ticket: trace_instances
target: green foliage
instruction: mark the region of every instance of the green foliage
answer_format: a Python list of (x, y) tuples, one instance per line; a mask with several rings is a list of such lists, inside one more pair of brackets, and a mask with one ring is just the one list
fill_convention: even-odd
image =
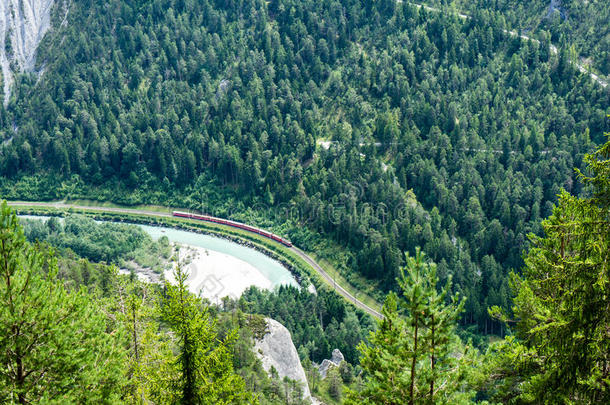
[[(485, 333), (503, 334), (502, 324), (487, 316), (487, 305), (509, 306), (508, 269), (522, 267), (521, 253), (527, 246), (526, 233), (540, 233), (539, 218), (549, 215), (559, 189), (564, 186), (576, 194), (581, 190), (572, 170), (603, 133), (610, 95), (571, 65), (565, 48), (557, 55), (550, 51), (548, 38), (538, 44), (505, 34), (506, 18), (487, 10), (516, 2), (487, 2), (469, 21), (447, 13), (431, 13), (405, 2), (346, 0), (201, 1), (159, 0), (144, 2), (95, 0), (69, 3), (69, 13), (63, 13), (64, 3), (56, 3), (53, 22), (67, 14), (66, 24), (54, 26), (40, 48), (37, 61), (45, 66), (43, 76), (18, 75), (9, 107), (0, 106), (0, 138), (10, 141), (0, 146), (0, 193), (7, 198), (61, 199), (80, 196), (129, 204), (160, 203), (242, 218), (252, 214), (260, 225), (275, 225), (300, 245), (314, 251), (328, 238), (347, 251), (347, 260), (334, 260), (384, 292), (397, 288), (395, 281), (404, 252), (419, 246), (438, 264), (441, 281), (453, 274), (454, 289), (468, 299), (461, 323)], [(589, 2), (594, 14), (604, 21), (599, 2)], [(327, 150), (315, 144), (322, 139), (332, 141)]]
[[(256, 395), (260, 405), (307, 405), (308, 401), (303, 399), (303, 388), (301, 384), (287, 378), (281, 379), (273, 368), (269, 374), (264, 369), (260, 360), (254, 352), (254, 339), (262, 339), (263, 330), (267, 330), (266, 320), (263, 316), (244, 313), (235, 306), (231, 306), (229, 311), (225, 305), (225, 312), (220, 313), (218, 319), (218, 331), (220, 336), (225, 336), (233, 331), (238, 330), (236, 341), (233, 347), (233, 362), (236, 373), (243, 377), (248, 390)], [(227, 299), (224, 304), (231, 304)]]
[(341, 363), (339, 367), (339, 371), (341, 378), (345, 384), (349, 384), (353, 381), (354, 375), (353, 366), (349, 363), (345, 361), (341, 362)]
[(0, 211), (0, 294), (3, 303), (0, 311), (0, 403), (115, 403), (121, 396), (126, 374), (125, 363), (126, 353), (121, 344), (124, 331), (119, 325), (112, 325), (103, 309), (92, 301), (92, 297), (81, 288), (69, 292), (57, 276), (57, 262), (51, 253), (28, 244), (15, 215), (3, 201)]
[[(39, 333), (50, 346), (33, 357), (44, 365), (72, 364), (73, 368), (82, 367), (84, 375), (76, 375), (64, 367), (60, 377), (50, 372), (28, 393), (26, 398), (36, 398), (36, 390), (44, 391), (48, 396), (34, 402), (46, 402), (177, 403), (246, 403), (303, 405), (302, 387), (293, 381), (280, 379), (277, 375), (268, 376), (253, 351), (253, 337), (263, 335), (267, 325), (260, 315), (246, 315), (242, 313), (219, 312), (217, 307), (210, 307), (184, 290), (184, 273), (180, 273), (178, 286), (166, 285), (162, 291), (158, 285), (141, 283), (136, 279), (118, 275), (115, 268), (99, 263), (92, 263), (78, 256), (70, 249), (60, 249), (57, 266), (41, 247), (29, 247), (20, 228), (18, 233), (2, 232), (3, 240), (13, 240), (11, 255), (23, 251), (23, 257), (39, 257), (43, 266), (31, 272), (16, 271), (17, 287), (27, 273), (31, 283), (39, 281), (34, 276), (39, 274), (47, 289), (62, 291), (65, 303), (80, 306), (78, 314), (89, 317), (88, 323), (81, 320), (64, 325), (59, 321), (52, 327), (46, 323), (40, 326)], [(61, 222), (52, 218), (45, 223), (34, 221), (28, 224), (29, 236), (38, 239), (59, 239), (59, 234), (66, 232)], [(20, 390), (9, 388), (10, 376), (4, 373), (1, 388), (3, 402), (18, 402)], [(76, 356), (63, 346), (58, 351), (68, 359), (50, 357), (49, 352), (57, 339), (67, 339)], [(96, 375), (104, 377), (92, 390), (90, 386), (62, 387), (68, 382), (85, 383)], [(55, 305), (58, 318), (63, 314), (53, 296), (48, 302), (29, 302), (39, 308)], [(92, 373), (87, 362), (94, 358), (100, 363), (107, 354), (115, 355)], [(55, 389), (62, 390), (62, 399), (54, 401)], [(46, 378), (58, 381), (58, 386), (48, 386)], [(16, 225), (17, 219), (12, 217), (2, 223)], [(91, 330), (74, 332), (72, 326)], [(90, 334), (96, 334), (98, 340), (89, 342)], [(78, 296), (79, 300), (65, 300), (66, 296)], [(98, 229), (92, 229), (93, 233), (106, 234)], [(106, 346), (101, 348), (94, 345), (98, 341)], [(319, 373), (310, 366), (310, 375)], [(82, 225), (82, 218), (76, 218), (75, 223)], [(11, 340), (8, 333), (2, 343)], [(2, 312), (2, 322), (9, 321)], [(38, 294), (37, 300), (47, 296)], [(66, 333), (74, 334), (68, 340)], [(33, 235), (47, 235), (42, 238)]]
[(291, 333), (292, 339), (301, 356), (302, 360), (306, 358), (319, 363), (324, 359), (329, 358), (333, 349), (338, 348), (344, 355), (347, 361), (353, 364), (358, 362), (357, 344), (366, 337), (367, 332), (373, 328), (370, 317), (362, 314), (358, 315), (348, 308), (342, 298), (332, 292), (322, 289), (316, 294), (290, 286), (282, 286), (275, 292), (262, 290), (252, 287), (243, 293), (242, 300), (251, 304), (249, 311), (271, 317), (284, 325)]
[(340, 400), (342, 396), (342, 380), (340, 372), (337, 367), (331, 367), (328, 371), (326, 378), (328, 386), (328, 392), (331, 397), (335, 400)]
[[(477, 17), (485, 13), (495, 12), (504, 18), (508, 26), (535, 36), (545, 41), (551, 40), (561, 48), (567, 48), (578, 53), (582, 59), (589, 61), (594, 69), (600, 71), (606, 75), (610, 75), (610, 29), (607, 23), (610, 19), (610, 10), (605, 2), (597, 0), (592, 1), (566, 0), (557, 1), (537, 0), (522, 2), (515, 0), (500, 0), (492, 3), (487, 1), (471, 1), (457, 0), (449, 2), (462, 10), (467, 10)], [(440, 4), (439, 0), (434, 0), (426, 3)]]
[(400, 279), (401, 295), (389, 294), (383, 309), (384, 318), (380, 323), (378, 331), (370, 335), (369, 344), (361, 343), (358, 347), (362, 354), (361, 365), (366, 373), (366, 383), (360, 391), (351, 391), (348, 396), (348, 403), (358, 404), (449, 403), (469, 402), (475, 393), (470, 386), (468, 367), (474, 367), (472, 349), (462, 345), (455, 333), (456, 320), (463, 309), (463, 301), (459, 300), (457, 295), (453, 296), (450, 303), (446, 303), (450, 289), (449, 282), (439, 293), (435, 287), (438, 281), (435, 264), (425, 262), (423, 253), (417, 249), (415, 258), (409, 257)]
[(167, 296), (162, 305), (162, 314), (164, 318), (175, 332), (180, 354), (178, 360), (180, 372), (180, 377), (175, 383), (180, 403), (187, 404), (205, 404), (210, 403), (219, 404), (248, 403), (254, 401), (250, 393), (246, 391), (243, 379), (233, 372), (232, 353), (230, 348), (235, 339), (235, 331), (231, 332), (223, 341), (218, 341), (214, 322), (206, 306), (202, 307), (201, 302), (190, 294), (185, 283), (188, 276), (178, 265), (174, 274), (176, 285), (167, 283), (165, 287)]
[[(493, 347), (490, 355), (495, 384), (490, 389), (500, 400), (526, 403), (559, 402), (568, 403), (607, 403), (610, 399), (610, 372), (608, 368), (610, 348), (608, 333), (610, 322), (610, 203), (610, 141), (586, 158), (591, 176), (581, 175), (585, 183), (590, 185), (591, 196), (578, 198), (563, 192), (553, 213), (542, 225), (546, 234), (542, 237), (531, 236), (533, 246), (526, 258), (522, 276), (512, 275), (512, 288), (516, 294), (513, 311), (516, 318), (515, 337)], [(508, 321), (508, 317), (502, 314), (499, 308), (494, 308), (492, 312)]]
[(59, 249), (70, 249), (80, 256), (96, 262), (105, 262), (130, 267), (130, 260), (143, 267), (150, 268), (160, 272), (170, 257), (172, 249), (166, 236), (155, 241), (140, 228), (131, 224), (126, 224), (107, 222), (99, 223), (88, 217), (73, 214), (66, 216), (62, 223), (54, 216), (45, 223), (39, 220), (23, 220), (25, 233), (28, 240), (33, 241), (45, 242)]

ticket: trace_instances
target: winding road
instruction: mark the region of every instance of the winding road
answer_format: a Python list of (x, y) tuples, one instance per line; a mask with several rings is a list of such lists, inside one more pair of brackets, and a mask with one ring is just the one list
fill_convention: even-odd
[[(580, 72), (590, 76), (590, 78), (603, 87), (606, 88), (608, 84), (606, 81), (594, 73), (585, 65), (576, 61), (570, 61)], [(418, 8), (423, 8), (428, 11), (440, 13), (444, 10), (418, 3), (401, 0), (396, 0), (399, 4), (404, 2), (412, 5)], [(540, 41), (522, 34), (520, 35), (517, 31), (511, 30), (503, 30), (504, 33), (515, 37), (518, 36), (522, 39), (539, 44)], [(457, 16), (462, 19), (470, 19), (471, 17), (458, 11), (455, 12)], [(550, 43), (550, 52), (557, 55), (558, 51), (556, 46)]]
[[(8, 205), (12, 207), (34, 207), (64, 209), (69, 209), (86, 210), (122, 214), (135, 214), (156, 217), (172, 217), (171, 209), (167, 208), (167, 212), (161, 211), (154, 211), (142, 209), (138, 209), (114, 207), (88, 206), (61, 202), (38, 202), (16, 201), (7, 201)], [(299, 256), (321, 277), (330, 285), (334, 288), (337, 293), (357, 307), (372, 316), (378, 319), (384, 318), (381, 313), (367, 305), (352, 295), (343, 287), (335, 282), (334, 278), (330, 275), (313, 259), (306, 253), (294, 246), (289, 249)]]

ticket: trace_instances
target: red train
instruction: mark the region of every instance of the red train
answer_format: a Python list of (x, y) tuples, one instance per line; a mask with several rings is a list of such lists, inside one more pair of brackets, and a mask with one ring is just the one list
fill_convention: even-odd
[(263, 236), (273, 240), (282, 244), (288, 247), (292, 247), (292, 243), (288, 240), (279, 236), (264, 230), (241, 223), (224, 219), (206, 215), (191, 214), (191, 213), (179, 211), (173, 211), (172, 214), (173, 216), (204, 221), (216, 223), (233, 227), (241, 229), (255, 233)]

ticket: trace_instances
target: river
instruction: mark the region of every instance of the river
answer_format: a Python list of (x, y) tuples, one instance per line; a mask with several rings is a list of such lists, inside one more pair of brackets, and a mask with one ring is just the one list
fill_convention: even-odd
[[(191, 291), (214, 301), (218, 301), (226, 295), (236, 299), (247, 288), (252, 285), (267, 289), (273, 289), (282, 285), (298, 285), (291, 273), (279, 262), (256, 250), (222, 238), (166, 227), (134, 224), (142, 229), (155, 240), (165, 235), (172, 242), (184, 247), (180, 252), (180, 260), (189, 273), (187, 282)], [(21, 218), (45, 220), (50, 217), (22, 215)], [(169, 281), (173, 280), (172, 271), (166, 271), (165, 276)]]

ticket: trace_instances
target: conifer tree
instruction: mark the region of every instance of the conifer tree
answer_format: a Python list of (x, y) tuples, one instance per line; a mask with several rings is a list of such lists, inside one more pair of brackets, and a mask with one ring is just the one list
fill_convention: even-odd
[(121, 397), (125, 373), (125, 352), (121, 345), (123, 336), (120, 330), (110, 330), (106, 317), (89, 294), (82, 288), (77, 291), (68, 291), (57, 277), (57, 264), (52, 254), (27, 243), (22, 229), (14, 212), (3, 202), (0, 208), (0, 295), (2, 302), (0, 306), (0, 403), (114, 403)]
[(515, 400), (524, 403), (610, 403), (610, 141), (586, 158), (591, 176), (578, 172), (582, 181), (590, 187), (590, 196), (578, 198), (563, 192), (552, 215), (543, 222), (544, 237), (530, 236), (532, 246), (526, 258), (522, 276), (512, 275), (512, 288), (516, 294), (513, 311), (516, 319), (514, 324), (496, 306), (491, 312), (514, 327), (515, 334), (492, 348), (490, 355), (492, 382), (491, 392), (501, 401)]
[(337, 401), (341, 400), (342, 390), (342, 381), (340, 373), (338, 367), (331, 367), (328, 372), (326, 379), (328, 384), (328, 393), (331, 397)]
[(180, 402), (184, 404), (232, 404), (257, 402), (246, 390), (244, 380), (233, 371), (232, 354), (231, 344), (235, 341), (235, 330), (222, 341), (217, 336), (215, 323), (208, 311), (208, 307), (204, 305), (188, 291), (186, 284), (188, 274), (178, 265), (174, 273), (176, 284), (166, 284), (167, 299), (163, 302), (162, 311), (163, 317), (169, 324), (176, 334), (179, 353), (178, 363), (180, 375), (175, 384), (176, 391)]
[(125, 313), (118, 312), (117, 316), (122, 320), (129, 335), (130, 359), (128, 392), (125, 397), (126, 402), (135, 403), (175, 403), (178, 396), (173, 389), (174, 376), (178, 375), (179, 371), (178, 367), (175, 363), (171, 335), (165, 331), (159, 330), (158, 315), (154, 303), (158, 297), (146, 285), (132, 284), (127, 284), (126, 289), (131, 287), (133, 291), (126, 297)]
[(450, 281), (439, 293), (436, 288), (438, 281), (435, 264), (427, 262), (423, 253), (418, 248), (415, 257), (409, 257), (398, 281), (401, 291), (400, 297), (394, 293), (389, 294), (382, 310), (384, 316), (377, 331), (371, 334), (368, 345), (361, 343), (358, 348), (362, 354), (361, 365), (369, 377), (360, 393), (352, 391), (348, 394), (348, 404), (391, 404), (452, 403), (459, 401), (468, 401), (473, 394), (466, 386), (466, 364), (474, 359), (461, 344), (454, 330), (459, 314), (464, 306), (457, 294), (451, 297), (451, 303), (447, 303), (450, 287)]

